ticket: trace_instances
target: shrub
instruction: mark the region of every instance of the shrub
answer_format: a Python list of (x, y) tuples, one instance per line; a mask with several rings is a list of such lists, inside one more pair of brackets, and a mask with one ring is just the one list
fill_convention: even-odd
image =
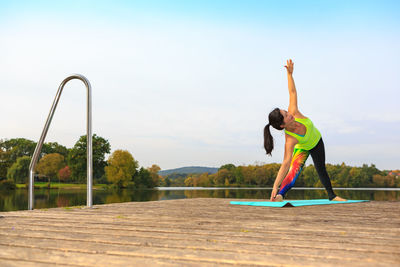
[(16, 188), (16, 187), (15, 183), (11, 180), (3, 180), (1, 181), (0, 182), (0, 189), (3, 190), (15, 190)]

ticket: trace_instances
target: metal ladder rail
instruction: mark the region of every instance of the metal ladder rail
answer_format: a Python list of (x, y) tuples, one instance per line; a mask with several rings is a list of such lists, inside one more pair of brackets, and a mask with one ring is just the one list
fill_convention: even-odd
[(83, 75), (77, 74), (72, 74), (63, 80), (59, 87), (56, 95), (43, 130), (39, 141), (36, 146), (30, 165), (29, 170), (29, 190), (28, 209), (33, 211), (34, 205), (34, 170), (38, 161), (39, 156), (52, 119), (59, 100), (64, 87), (67, 82), (73, 79), (77, 79), (82, 81), (85, 85), (87, 89), (87, 207), (93, 207), (92, 198), (93, 168), (92, 133), (92, 115), (91, 86), (88, 80)]

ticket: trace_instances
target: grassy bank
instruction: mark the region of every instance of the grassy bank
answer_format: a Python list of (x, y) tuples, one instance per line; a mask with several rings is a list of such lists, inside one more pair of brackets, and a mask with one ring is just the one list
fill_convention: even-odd
[[(50, 184), (50, 189), (86, 189), (88, 185), (84, 184), (76, 184), (60, 183), (56, 183), (56, 182)], [(47, 182), (35, 182), (34, 186), (36, 187), (34, 188), (47, 188), (48, 184)], [(93, 185), (93, 189), (102, 189), (107, 187), (107, 185), (105, 184), (95, 184), (97, 185)], [(28, 186), (25, 184), (17, 184), (16, 187), (19, 188), (24, 188)]]

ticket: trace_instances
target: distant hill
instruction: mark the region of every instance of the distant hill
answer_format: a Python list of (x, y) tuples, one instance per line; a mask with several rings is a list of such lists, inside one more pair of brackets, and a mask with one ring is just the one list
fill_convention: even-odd
[(186, 174), (203, 173), (208, 172), (206, 173), (213, 174), (217, 172), (219, 168), (207, 167), (193, 166), (189, 166), (191, 167), (186, 167), (178, 168), (174, 169), (164, 170), (159, 171), (159, 175), (164, 176), (175, 173), (176, 174)]

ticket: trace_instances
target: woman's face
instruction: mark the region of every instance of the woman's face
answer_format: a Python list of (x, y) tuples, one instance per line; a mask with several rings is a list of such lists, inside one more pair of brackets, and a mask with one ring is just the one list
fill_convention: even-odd
[(294, 116), (285, 110), (282, 110), (281, 108), (280, 112), (282, 115), (284, 119), (284, 124), (280, 126), (282, 127), (285, 127), (294, 121)]

